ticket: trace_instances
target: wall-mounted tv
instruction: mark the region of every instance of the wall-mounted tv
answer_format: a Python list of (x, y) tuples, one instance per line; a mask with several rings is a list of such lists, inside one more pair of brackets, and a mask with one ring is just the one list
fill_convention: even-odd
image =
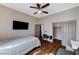
[(13, 30), (28, 30), (29, 24), (30, 23), (18, 21), (13, 21)]

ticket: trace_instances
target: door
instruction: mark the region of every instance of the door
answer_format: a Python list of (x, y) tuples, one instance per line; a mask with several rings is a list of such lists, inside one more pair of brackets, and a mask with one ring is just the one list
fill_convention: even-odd
[(41, 39), (41, 35), (42, 37), (41, 32), (41, 25), (35, 25), (35, 36), (39, 38), (40, 39)]

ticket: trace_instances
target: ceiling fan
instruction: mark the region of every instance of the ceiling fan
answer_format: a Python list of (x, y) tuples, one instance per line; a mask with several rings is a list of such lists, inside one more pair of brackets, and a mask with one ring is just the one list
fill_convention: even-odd
[(43, 11), (42, 9), (47, 7), (48, 5), (49, 7), (49, 3), (44, 4), (46, 5), (41, 6), (41, 4), (37, 3), (37, 5), (36, 3), (37, 7), (30, 6), (30, 8), (38, 9), (38, 11), (32, 14), (38, 14), (36, 13), (42, 14), (43, 13), (48, 14), (48, 12), (47, 11)]

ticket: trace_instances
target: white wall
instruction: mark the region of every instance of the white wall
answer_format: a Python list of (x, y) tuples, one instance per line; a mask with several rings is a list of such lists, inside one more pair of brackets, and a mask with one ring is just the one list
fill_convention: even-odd
[(77, 18), (79, 15), (79, 7), (77, 8), (77, 7), (70, 10), (64, 11), (53, 15), (46, 17), (43, 18), (38, 21), (39, 24), (44, 24), (44, 31), (47, 31), (49, 35), (52, 35), (52, 23), (58, 22), (62, 22), (72, 20), (78, 19)]
[[(8, 37), (11, 36), (17, 36), (30, 35), (34, 35), (34, 30), (35, 32), (34, 28), (36, 21), (36, 19), (27, 15), (22, 13), (15, 10), (13, 10), (11, 9), (0, 5), (0, 38), (2, 38), (7, 35)], [(16, 20), (24, 22), (28, 22), (29, 24), (29, 29), (27, 30), (15, 30), (11, 29), (13, 28), (13, 20)]]
[[(40, 24), (44, 24), (44, 34), (46, 30), (48, 34), (48, 35), (52, 35), (53, 31), (52, 27), (52, 23), (59, 22), (61, 22), (73, 20), (77, 20), (77, 31), (78, 33), (76, 34), (78, 38), (78, 34), (79, 36), (79, 20), (76, 19), (79, 17), (79, 7), (74, 7), (76, 8), (73, 8), (69, 10), (58, 13), (55, 14), (47, 17), (42, 18), (37, 22)], [(77, 41), (78, 39), (77, 37)], [(52, 12), (53, 12), (53, 11), (52, 10)]]

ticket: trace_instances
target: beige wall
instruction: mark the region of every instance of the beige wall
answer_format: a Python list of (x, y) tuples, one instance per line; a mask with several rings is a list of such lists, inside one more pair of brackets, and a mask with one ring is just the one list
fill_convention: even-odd
[[(34, 35), (34, 30), (35, 32), (34, 28), (36, 21), (36, 19), (27, 15), (24, 14), (15, 10), (13, 10), (9, 8), (5, 7), (1, 5), (0, 6), (0, 39), (5, 39), (7, 36), (7, 38), (10, 37), (20, 36), (27, 35)], [(29, 24), (29, 29), (27, 30), (15, 30), (11, 29), (13, 28), (13, 20), (23, 21), (24, 22), (28, 22)]]
[(79, 16), (76, 21), (76, 40), (79, 41)]

